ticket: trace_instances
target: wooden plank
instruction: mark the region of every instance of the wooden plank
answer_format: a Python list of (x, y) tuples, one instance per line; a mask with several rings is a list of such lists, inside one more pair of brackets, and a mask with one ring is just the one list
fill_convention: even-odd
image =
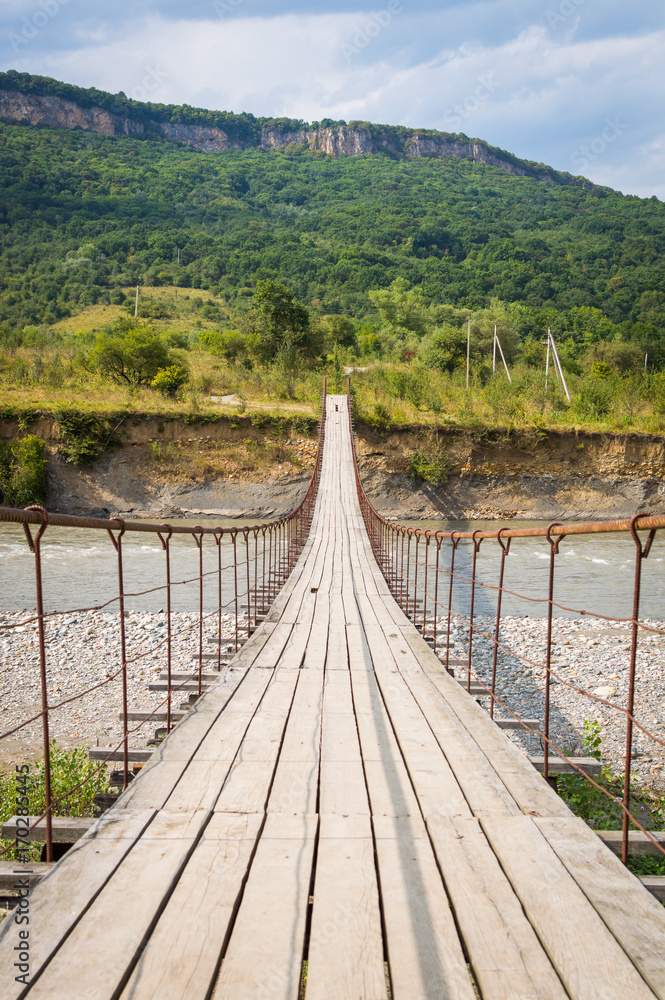
[(503, 872), (476, 819), (433, 817), (426, 821), (470, 965), (484, 1000), (506, 1000), (510, 997), (544, 1000), (567, 1000), (568, 996), (531, 925), (525, 916), (520, 902)]
[(665, 910), (652, 895), (644, 891), (644, 885), (602, 843), (592, 830), (580, 818), (572, 817), (567, 821), (546, 819), (533, 819), (537, 827), (636, 967), (657, 996), (665, 996)]
[(416, 703), (404, 680), (397, 671), (378, 678), (380, 691), (403, 757), (421, 807), (425, 815), (448, 814), (471, 815), (469, 806), (455, 775), (420, 708)]
[[(602, 763), (594, 758), (571, 757), (566, 761), (557, 756), (551, 755), (548, 764), (549, 773), (553, 775), (566, 774), (579, 774), (580, 770), (588, 775), (597, 776), (602, 775)], [(539, 773), (544, 773), (544, 757), (538, 757), (530, 756), (528, 759)]]
[(277, 813), (314, 814), (316, 809), (319, 775), (323, 689), (323, 674), (301, 671), (268, 802), (268, 811)]
[(500, 729), (507, 730), (526, 731), (527, 728), (533, 731), (540, 731), (541, 724), (539, 719), (522, 719), (518, 720), (512, 719), (498, 719), (495, 717), (493, 721)]
[[(71, 931), (51, 960), (45, 973), (31, 986), (31, 995), (39, 1000), (66, 997), (70, 1000), (88, 1000), (92, 997), (109, 997), (117, 995), (140, 952), (141, 945), (175, 886), (209, 814), (197, 813), (191, 816), (161, 812), (157, 815)], [(127, 920), (127, 899), (131, 899), (131, 920)], [(48, 879), (41, 886), (48, 887)]]
[(189, 861), (155, 928), (141, 953), (135, 968), (121, 996), (121, 1000), (180, 1000), (184, 998), (207, 997), (217, 975), (224, 943), (233, 919), (263, 820), (261, 816), (218, 813), (213, 816)]
[(352, 677), (353, 699), (367, 785), (373, 816), (419, 816), (420, 808), (387, 713), (383, 704), (375, 677), (364, 672), (353, 672)]
[[(89, 817), (67, 817), (53, 816), (52, 821), (52, 838), (55, 843), (75, 843), (95, 825), (96, 819)], [(38, 817), (22, 817), (20, 825), (22, 839), (29, 842), (46, 843), (46, 822), (44, 818), (28, 833), (24, 833), (24, 831), (36, 821)], [(17, 817), (13, 816), (3, 824), (1, 835), (3, 839), (15, 840), (17, 832)]]
[(523, 812), (534, 811), (541, 815), (552, 815), (569, 816), (569, 809), (547, 782), (542, 781), (524, 753), (499, 731), (487, 714), (473, 699), (466, 698), (452, 678), (447, 673), (419, 636), (405, 633), (405, 637), (421, 670), (425, 673), (430, 685), (442, 695), (448, 707), (457, 717), (469, 735), (497, 772), (504, 784)]
[[(665, 831), (649, 831), (650, 835), (662, 848), (658, 846), (641, 831), (629, 830), (629, 854), (634, 855), (655, 855), (665, 860), (663, 852), (665, 848)], [(622, 830), (595, 830), (594, 832), (615, 854), (622, 856)]]
[(4, 861), (0, 862), (0, 891), (17, 891), (19, 887), (23, 888), (27, 885), (32, 888), (54, 869), (54, 863), (32, 862), (26, 865), (21, 865), (15, 861)]
[(353, 709), (349, 674), (342, 671), (326, 672), (323, 702), (320, 784), (320, 812), (328, 814), (370, 814), (357, 730)]
[(306, 917), (309, 897), (313, 855), (318, 820), (316, 816), (284, 816), (273, 814), (268, 816), (254, 858), (216, 986), (216, 996), (232, 998), (236, 1000), (297, 1000), (301, 979)]
[(406, 684), (427, 720), (447, 760), (455, 774), (464, 795), (471, 809), (476, 815), (494, 813), (508, 815), (520, 813), (519, 807), (504, 784), (496, 770), (455, 714), (451, 713), (445, 702), (431, 694), (431, 687), (423, 674), (413, 671), (405, 677)]
[(374, 816), (373, 820), (383, 913), (385, 923), (393, 1000), (474, 1000), (474, 992), (448, 900), (422, 818), (418, 815), (410, 817), (388, 818)]
[[(124, 753), (122, 749), (117, 749), (113, 747), (96, 747), (88, 749), (88, 756), (91, 761), (101, 761), (116, 762), (124, 760)], [(150, 760), (155, 751), (155, 748), (132, 748), (130, 747), (128, 751), (128, 760), (131, 762), (146, 762)]]
[(252, 813), (265, 811), (277, 759), (290, 712), (294, 694), (300, 671), (275, 673), (262, 701), (252, 719), (214, 807), (215, 811), (242, 812)]
[(387, 997), (383, 957), (381, 921), (371, 825), (368, 816), (334, 816), (322, 815), (314, 887), (314, 899), (310, 937), (306, 995), (309, 1000), (351, 1000), (356, 997), (377, 1000)]
[(648, 890), (654, 897), (656, 899), (662, 902), (665, 902), (665, 876), (640, 876), (639, 879), (644, 888)]
[[(137, 841), (154, 816), (154, 811), (118, 815), (115, 809), (105, 814), (36, 887), (30, 895), (30, 977), (33, 981), (70, 931), (74, 927)], [(22, 926), (17, 925), (15, 913), (3, 922), (0, 937), (0, 982), (6, 984), (3, 988), (3, 1000), (14, 1000), (23, 990), (23, 986), (15, 982), (15, 948), (19, 942), (18, 933)]]
[[(530, 921), (547, 951), (570, 995), (581, 1000), (605, 1000), (609, 997), (629, 997), (633, 1000), (653, 1000), (654, 995), (625, 952), (542, 834), (531, 816), (503, 818), (492, 816), (482, 820), (485, 832)], [(644, 898), (657, 907), (646, 893), (641, 893)], [(554, 823), (563, 824), (558, 817)]]

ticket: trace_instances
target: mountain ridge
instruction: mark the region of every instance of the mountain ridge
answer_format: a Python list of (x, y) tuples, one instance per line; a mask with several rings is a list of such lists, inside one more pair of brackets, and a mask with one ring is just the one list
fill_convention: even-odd
[(558, 185), (578, 185), (588, 189), (597, 187), (589, 180), (556, 170), (546, 165), (522, 159), (481, 139), (470, 138), (464, 134), (360, 122), (334, 122), (328, 119), (310, 124), (294, 119), (257, 118), (247, 113), (216, 112), (191, 107), (155, 104), (130, 100), (123, 94), (112, 95), (94, 88), (84, 89), (52, 79), (9, 71), (0, 74), (0, 121), (53, 128), (80, 129), (105, 135), (155, 139), (159, 138), (209, 153), (256, 148), (294, 152), (322, 153), (333, 158), (348, 156), (383, 155), (395, 158), (436, 158), (453, 157), (496, 166), (515, 176), (526, 176)]

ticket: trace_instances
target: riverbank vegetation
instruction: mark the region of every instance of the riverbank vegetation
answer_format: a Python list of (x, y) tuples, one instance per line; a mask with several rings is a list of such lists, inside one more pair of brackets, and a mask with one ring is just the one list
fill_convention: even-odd
[[(665, 432), (665, 359), (656, 340), (627, 337), (597, 309), (582, 308), (551, 314), (570, 401), (552, 366), (545, 380), (546, 345), (538, 334), (532, 309), (493, 301), (487, 308), (468, 311), (446, 304), (428, 302), (423, 291), (398, 278), (388, 289), (369, 290), (378, 318), (370, 324), (344, 314), (315, 315), (285, 285), (269, 280), (259, 283), (254, 297), (243, 310), (223, 308), (210, 292), (156, 287), (141, 292), (137, 321), (130, 308), (94, 306), (52, 327), (29, 325), (19, 331), (0, 333), (0, 390), (5, 416), (40, 410), (61, 414), (93, 415), (102, 423), (96, 451), (111, 437), (114, 415), (138, 413), (200, 421), (225, 413), (316, 414), (322, 378), (327, 375), (330, 391), (346, 391), (346, 371), (351, 371), (357, 418), (375, 427), (415, 425), (508, 428), (524, 427), (655, 433)], [(510, 373), (510, 382), (498, 353), (493, 371), (493, 340), (495, 324)], [(469, 387), (466, 383), (467, 319), (471, 321)]]

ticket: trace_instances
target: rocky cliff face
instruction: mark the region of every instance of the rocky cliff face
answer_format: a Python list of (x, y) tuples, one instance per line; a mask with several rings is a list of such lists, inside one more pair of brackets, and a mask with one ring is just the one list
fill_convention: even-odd
[[(424, 135), (416, 130), (405, 130), (399, 138), (391, 136), (374, 139), (370, 129), (360, 124), (322, 128), (308, 128), (282, 133), (266, 127), (260, 139), (260, 148), (278, 150), (303, 149), (320, 152), (332, 157), (359, 156), (384, 152), (394, 156), (420, 158), (443, 158), (452, 156), (493, 165), (517, 176), (529, 175), (557, 183), (566, 183), (565, 177), (547, 168), (526, 163), (492, 148), (481, 142), (459, 139), (444, 133)], [(0, 120), (67, 129), (82, 129), (112, 136), (133, 136), (144, 132), (144, 124), (96, 107), (86, 108), (64, 98), (0, 89)], [(181, 123), (162, 123), (155, 123), (168, 141), (185, 145), (207, 153), (220, 153), (232, 149), (248, 148), (249, 144), (233, 140), (222, 128)]]
[(312, 151), (321, 151), (332, 157), (364, 155), (376, 152), (370, 131), (363, 128), (353, 128), (346, 125), (320, 129), (307, 129), (286, 133), (268, 131), (263, 134), (261, 144), (265, 149), (281, 149), (294, 146), (306, 147)]
[(225, 132), (218, 128), (175, 123), (160, 123), (160, 128), (169, 141), (176, 142), (191, 146), (204, 152), (217, 153), (232, 149), (242, 148), (241, 144), (231, 141)]
[(20, 122), (57, 128), (72, 129), (78, 128), (112, 136), (129, 136), (139, 134), (145, 130), (141, 123), (124, 118), (97, 107), (85, 108), (63, 98), (26, 94), (16, 91), (0, 91), (0, 119), (13, 122)]

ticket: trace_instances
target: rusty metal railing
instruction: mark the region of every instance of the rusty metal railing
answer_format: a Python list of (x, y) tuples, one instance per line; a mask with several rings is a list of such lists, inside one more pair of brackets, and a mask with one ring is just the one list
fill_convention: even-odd
[[(129, 741), (166, 705), (166, 732), (172, 728), (172, 697), (192, 683), (197, 683), (197, 697), (202, 693), (204, 653), (204, 623), (217, 619), (216, 668), (222, 670), (222, 613), (230, 609), (233, 617), (232, 644), (234, 653), (251, 634), (259, 617), (267, 611), (292, 571), (309, 533), (319, 484), (325, 431), (326, 383), (324, 379), (317, 452), (314, 468), (304, 497), (291, 513), (265, 524), (226, 528), (124, 520), (121, 516), (102, 519), (51, 513), (39, 505), (21, 509), (0, 507), (0, 522), (21, 524), (34, 562), (36, 614), (8, 624), (0, 622), (0, 637), (15, 629), (36, 624), (39, 667), (40, 711), (0, 735), (0, 744), (41, 719), (44, 762), (45, 808), (26, 833), (45, 820), (46, 860), (53, 860), (52, 816), (60, 803), (80, 787), (68, 789), (54, 799), (51, 769), (51, 717), (101, 688), (119, 681), (123, 737), (86, 779), (91, 780), (122, 747), (123, 788), (129, 783)], [(88, 528), (107, 534), (117, 561), (117, 594), (104, 603), (65, 612), (45, 610), (43, 559), (44, 541), (54, 529)], [(120, 669), (71, 697), (51, 702), (47, 640), (49, 626), (65, 613), (99, 611), (117, 608), (120, 652)], [(167, 680), (166, 696), (138, 726), (129, 727), (128, 680), (130, 667), (159, 651), (165, 655)], [(126, 600), (159, 593), (166, 597), (166, 636), (155, 641), (150, 648), (131, 657), (126, 634)], [(197, 644), (197, 667), (176, 683), (173, 674), (173, 591), (178, 587), (195, 584), (199, 587), (197, 624), (178, 629), (178, 638), (190, 631)], [(140, 592), (127, 593), (124, 539), (135, 533), (158, 537), (164, 554), (163, 582)], [(171, 540), (178, 536), (190, 537), (195, 545), (196, 572), (189, 579), (174, 581), (172, 577)], [(214, 546), (216, 569), (204, 571), (204, 548)], [(203, 611), (207, 584), (207, 597), (214, 587), (213, 612)]]
[[(523, 721), (501, 694), (499, 659), (501, 652), (526, 667), (542, 670), (544, 704), (542, 733), (523, 722), (523, 730), (540, 738), (544, 754), (543, 769), (545, 779), (550, 778), (550, 761), (559, 757), (622, 809), (622, 859), (627, 863), (631, 822), (665, 855), (665, 850), (645, 829), (630, 808), (634, 793), (631, 780), (635, 730), (655, 747), (665, 748), (665, 741), (649, 729), (636, 713), (636, 697), (639, 685), (638, 656), (639, 640), (646, 634), (665, 636), (665, 630), (646, 624), (640, 617), (643, 564), (649, 555), (658, 531), (665, 528), (665, 516), (638, 514), (628, 519), (599, 522), (562, 524), (555, 522), (546, 527), (453, 531), (432, 531), (399, 524), (381, 515), (371, 503), (363, 487), (356, 452), (349, 381), (347, 389), (358, 498), (372, 548), (395, 600), (424, 636), (447, 669), (452, 674), (450, 654), (452, 622), (463, 623), (466, 634), (466, 689), (470, 693), (472, 684), (489, 698), (489, 712), (492, 718), (498, 705), (517, 722)], [(556, 560), (561, 542), (570, 536), (619, 533), (634, 543), (634, 568), (631, 617), (625, 618), (574, 608), (554, 600)], [(631, 626), (626, 705), (621, 705), (572, 683), (553, 665), (553, 620), (555, 611)], [(569, 755), (553, 738), (551, 716), (551, 689), (556, 682), (592, 703), (604, 706), (624, 719), (623, 797), (615, 796), (571, 760)], [(546, 610), (545, 656), (543, 662), (519, 654), (502, 640), (503, 598), (505, 594)], [(543, 538), (546, 543), (548, 564), (547, 595), (524, 594), (504, 587), (506, 564), (514, 540)], [(482, 543), (491, 541), (500, 547), (498, 582), (490, 584), (479, 575)], [(479, 628), (476, 623), (476, 600), (480, 587), (496, 599), (493, 628)], [(474, 667), (474, 639), (483, 639), (492, 645), (491, 676), (484, 681)], [(461, 573), (458, 567), (461, 544), (469, 545), (466, 561), (471, 573)], [(454, 596), (464, 590), (464, 611), (453, 612)], [(647, 533), (643, 540), (638, 531)]]

